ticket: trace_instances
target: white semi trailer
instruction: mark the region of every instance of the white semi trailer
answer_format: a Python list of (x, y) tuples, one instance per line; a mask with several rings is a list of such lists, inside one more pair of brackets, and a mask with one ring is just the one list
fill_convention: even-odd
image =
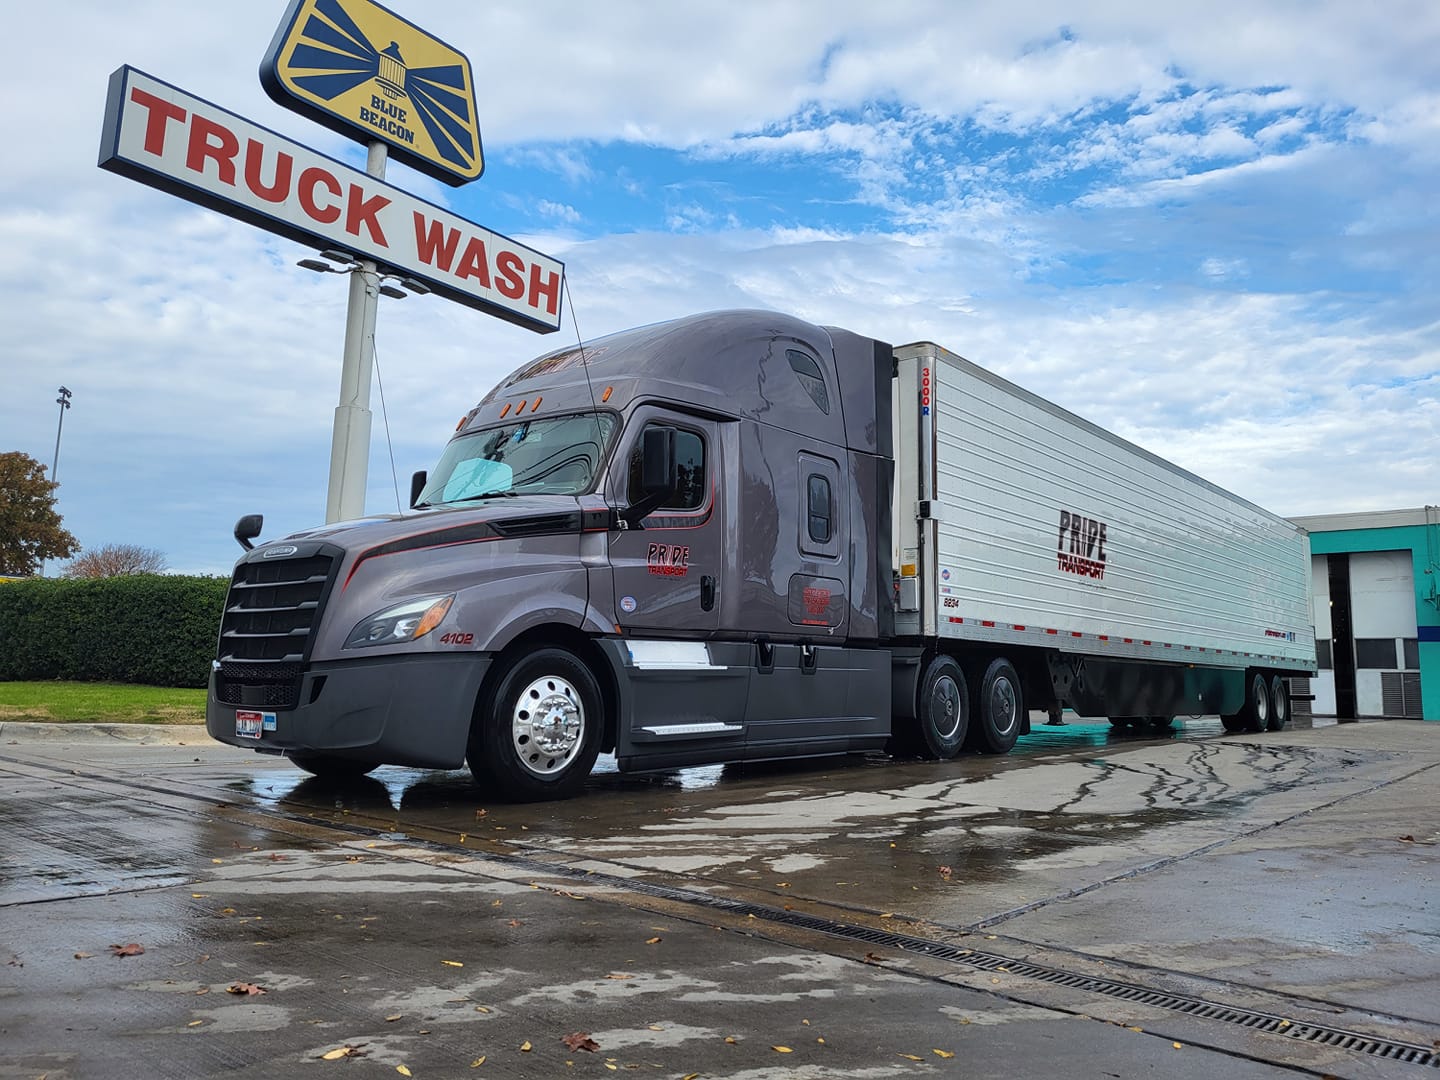
[(1315, 673), (1307, 535), (1301, 529), (928, 342), (900, 347), (765, 311), (695, 315), (550, 353), (519, 368), (466, 415), (432, 473), (416, 475), (410, 512), (330, 525), (250, 548), (261, 521), (243, 518), (235, 533), (247, 551), (235, 568), (210, 687), (206, 726), (217, 740), (289, 757), (314, 773), (362, 773), (383, 762), (452, 769), (466, 761), (479, 782), (506, 798), (543, 799), (575, 794), (601, 751), (614, 751), (621, 771), (892, 748), (944, 760), (966, 748), (1002, 754), (1028, 729), (1031, 709), (1106, 717), (1116, 724), (1168, 725), (1177, 714), (1220, 713), (1228, 729), (1282, 727), (1289, 715), (1286, 677)]

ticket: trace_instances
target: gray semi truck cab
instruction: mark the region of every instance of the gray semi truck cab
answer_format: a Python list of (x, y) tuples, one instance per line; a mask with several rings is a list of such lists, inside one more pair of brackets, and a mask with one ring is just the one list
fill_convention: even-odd
[(451, 769), (467, 762), (482, 786), (511, 799), (555, 798), (576, 792), (601, 751), (614, 751), (621, 771), (883, 748), (891, 730), (893, 664), (914, 667), (921, 650), (893, 640), (891, 389), (895, 362), (889, 345), (769, 312), (718, 312), (633, 330), (543, 356), (514, 372), (468, 413), (429, 476), (418, 476), (412, 510), (302, 532), (250, 549), (233, 571), (209, 693), (206, 728), (219, 741), (285, 755), (319, 774), (362, 773), (382, 763)]

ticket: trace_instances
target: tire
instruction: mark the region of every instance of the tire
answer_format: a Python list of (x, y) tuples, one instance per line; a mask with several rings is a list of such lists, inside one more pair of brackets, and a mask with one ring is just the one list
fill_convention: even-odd
[(1175, 716), (1161, 715), (1163, 716), (1149, 716), (1144, 719), (1153, 731), (1162, 733), (1172, 731), (1174, 727)]
[(561, 648), (545, 648), (514, 658), (478, 701), (467, 746), (467, 761), (476, 782), (512, 802), (529, 802), (569, 798), (579, 793), (597, 758), (604, 726), (602, 697), (593, 673), (575, 654)]
[(1270, 700), (1271, 708), (1266, 730), (1279, 731), (1285, 728), (1290, 719), (1290, 698), (1287, 680), (1282, 676), (1276, 675), (1270, 681)]
[(1247, 721), (1243, 712), (1238, 714), (1226, 715), (1221, 715), (1221, 721), (1225, 731), (1231, 733), (1239, 733), (1245, 731), (1247, 726)]
[(316, 776), (329, 779), (339, 779), (363, 776), (377, 768), (379, 763), (369, 762), (332, 755), (300, 753), (287, 755), (294, 765)]
[(1110, 725), (1115, 731), (1126, 731), (1130, 728), (1135, 718), (1129, 717), (1108, 717)]
[(1013, 665), (1003, 657), (990, 661), (974, 690), (971, 703), (971, 721), (968, 742), (973, 749), (983, 754), (1004, 754), (1014, 746), (1026, 716), (1020, 679)]
[(949, 760), (957, 756), (966, 743), (971, 715), (968, 686), (963, 671), (952, 657), (940, 655), (933, 658), (926, 667), (917, 689), (916, 715), (908, 741), (911, 750), (923, 757), (936, 760)]
[(1247, 701), (1243, 715), (1246, 722), (1246, 730), (1253, 732), (1264, 732), (1267, 728), (1272, 714), (1269, 684), (1264, 674), (1258, 671), (1249, 673)]

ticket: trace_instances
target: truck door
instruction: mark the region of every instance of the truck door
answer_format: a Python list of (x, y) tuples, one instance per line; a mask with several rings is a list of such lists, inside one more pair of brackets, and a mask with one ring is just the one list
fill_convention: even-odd
[(703, 637), (718, 626), (722, 573), (724, 520), (718, 424), (654, 408), (642, 408), (632, 417), (610, 475), (609, 494), (614, 505), (628, 505), (639, 500), (640, 446), (644, 429), (657, 426), (674, 429), (680, 484), (673, 496), (644, 519), (642, 528), (611, 533), (610, 554), (615, 590), (615, 617), (625, 630)]

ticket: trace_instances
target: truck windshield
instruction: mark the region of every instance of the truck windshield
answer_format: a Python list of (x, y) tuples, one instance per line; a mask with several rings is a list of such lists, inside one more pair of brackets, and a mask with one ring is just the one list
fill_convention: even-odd
[(449, 443), (416, 504), (420, 507), (514, 494), (581, 494), (591, 489), (607, 445), (619, 421), (609, 413), (590, 413), (519, 421), (458, 436)]

